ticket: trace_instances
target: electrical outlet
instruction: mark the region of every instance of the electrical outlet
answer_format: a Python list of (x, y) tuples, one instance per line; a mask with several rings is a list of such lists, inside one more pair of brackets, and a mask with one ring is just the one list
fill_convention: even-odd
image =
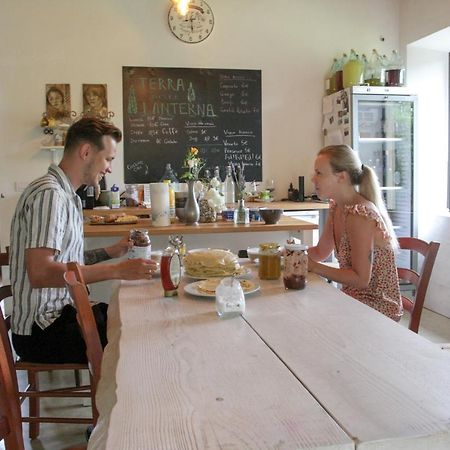
[(22, 182), (16, 181), (15, 184), (15, 191), (18, 192), (23, 192), (28, 185), (30, 183), (26, 182)]

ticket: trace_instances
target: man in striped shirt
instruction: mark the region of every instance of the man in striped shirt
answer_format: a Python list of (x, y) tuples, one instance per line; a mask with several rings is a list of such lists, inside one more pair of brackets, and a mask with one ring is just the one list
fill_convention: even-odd
[[(127, 237), (110, 247), (84, 252), (82, 202), (75, 192), (82, 184), (96, 185), (107, 173), (111, 173), (111, 164), (116, 154), (116, 148), (122, 137), (121, 131), (110, 123), (96, 118), (86, 117), (76, 122), (69, 128), (62, 160), (58, 166), (52, 164), (47, 174), (31, 183), (22, 194), (18, 202), (11, 226), (10, 260), (13, 307), (11, 324), (13, 344), (18, 355), (27, 361), (57, 363), (86, 362), (85, 345), (76, 320), (76, 312), (62, 276), (67, 269), (66, 263), (72, 261), (82, 264), (81, 269), (86, 283), (115, 279), (149, 279), (156, 268), (156, 264), (153, 260), (135, 259), (106, 264), (95, 263), (124, 255), (129, 247)], [(101, 303), (93, 307), (102, 343), (106, 345), (106, 319), (107, 305)]]

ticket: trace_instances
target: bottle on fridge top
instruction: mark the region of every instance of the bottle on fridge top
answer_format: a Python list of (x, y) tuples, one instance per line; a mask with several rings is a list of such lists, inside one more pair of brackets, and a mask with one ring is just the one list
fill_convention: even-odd
[(362, 84), (363, 70), (363, 65), (359, 57), (356, 53), (352, 48), (349, 59), (346, 63), (343, 68), (343, 84), (344, 88), (355, 86)]
[(346, 53), (343, 53), (342, 57), (338, 60), (336, 67), (336, 70), (334, 76), (334, 82), (336, 90), (336, 93), (344, 88), (343, 83), (343, 68), (347, 61), (348, 61), (348, 57)]
[(116, 209), (120, 208), (120, 195), (119, 188), (117, 185), (113, 184), (113, 185), (111, 188), (111, 192), (110, 199), (111, 209)]
[(227, 207), (232, 208), (234, 207), (235, 199), (235, 183), (233, 179), (231, 165), (227, 166), (225, 181), (224, 179), (223, 186), (223, 193), (225, 197), (225, 202), (227, 206)]
[(329, 71), (325, 80), (325, 87), (326, 95), (329, 95), (335, 92), (337, 92), (336, 85), (336, 79), (335, 75), (338, 62), (337, 58), (334, 58), (333, 61), (332, 65)]
[(384, 85), (384, 70), (381, 55), (379, 55), (376, 49), (373, 49), (367, 65), (364, 70), (364, 82), (371, 86), (380, 86)]
[(385, 71), (385, 86), (404, 86), (405, 67), (403, 61), (403, 60), (397, 51), (393, 50), (392, 54)]

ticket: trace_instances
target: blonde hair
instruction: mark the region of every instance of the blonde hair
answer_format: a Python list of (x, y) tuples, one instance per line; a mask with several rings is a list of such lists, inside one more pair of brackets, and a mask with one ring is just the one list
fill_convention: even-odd
[(320, 150), (318, 154), (327, 156), (329, 160), (331, 167), (334, 172), (347, 172), (352, 184), (362, 196), (374, 204), (377, 208), (379, 212), (387, 230), (394, 248), (398, 248), (398, 243), (392, 222), (389, 216), (382, 196), (379, 182), (375, 171), (370, 167), (362, 164), (357, 152), (347, 145), (331, 145)]

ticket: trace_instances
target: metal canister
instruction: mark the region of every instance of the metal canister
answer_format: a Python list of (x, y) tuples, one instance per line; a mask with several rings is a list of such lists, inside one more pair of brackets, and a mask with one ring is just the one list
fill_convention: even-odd
[(306, 277), (308, 269), (308, 263), (307, 246), (303, 244), (285, 244), (285, 254), (283, 278), (284, 285), (286, 289), (304, 289), (306, 284)]
[(264, 280), (269, 280), (278, 279), (281, 274), (281, 258), (280, 251), (278, 243), (264, 243), (259, 245), (259, 278)]

